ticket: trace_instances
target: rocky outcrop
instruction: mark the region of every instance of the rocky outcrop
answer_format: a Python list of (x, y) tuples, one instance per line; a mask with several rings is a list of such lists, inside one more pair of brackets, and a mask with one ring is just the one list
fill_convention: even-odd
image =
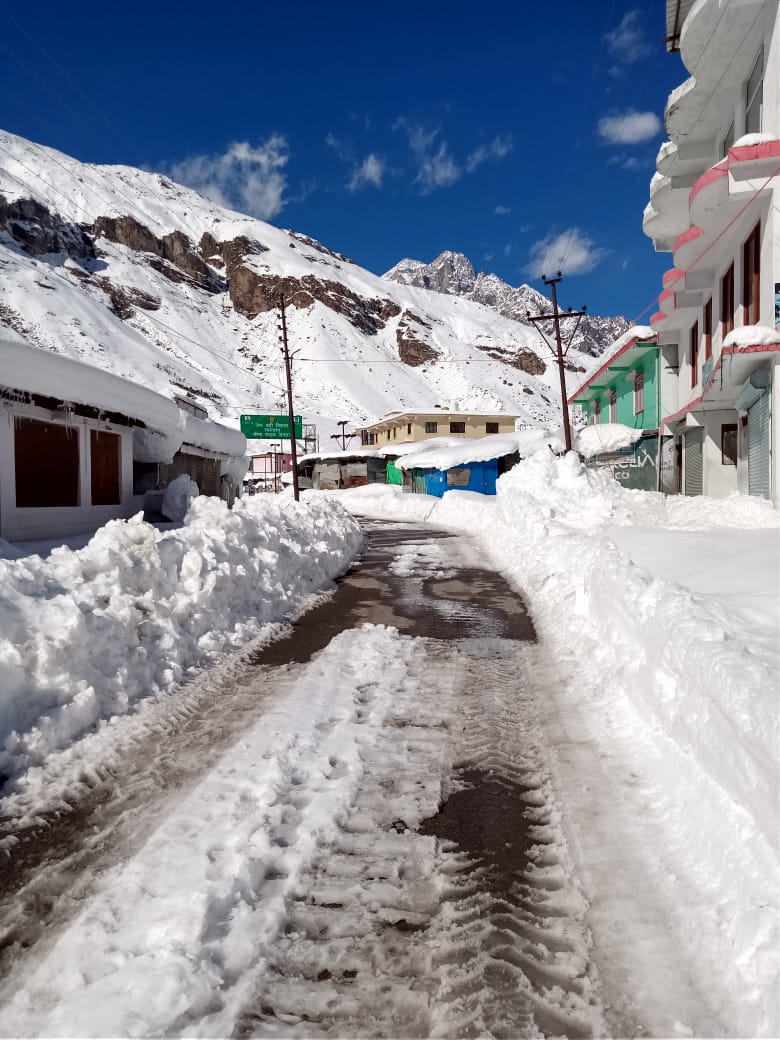
[(94, 259), (95, 255), (93, 243), (83, 228), (67, 221), (34, 199), (20, 199), (10, 202), (0, 194), (0, 228), (4, 228), (23, 250), (30, 255), (66, 254), (74, 258)]
[(131, 216), (110, 217), (100, 216), (94, 223), (91, 230), (95, 238), (104, 238), (134, 251), (149, 254), (151, 266), (173, 282), (189, 281), (210, 293), (223, 293), (227, 288), (223, 278), (208, 265), (195, 249), (190, 239), (178, 230), (159, 238), (149, 229)]
[(136, 288), (119, 286), (112, 282), (106, 277), (101, 276), (93, 279), (93, 283), (106, 293), (110, 299), (112, 311), (119, 317), (125, 320), (132, 316), (135, 307), (148, 311), (157, 311), (161, 305), (160, 299)]
[(399, 356), (400, 360), (411, 367), (418, 367), (430, 361), (434, 361), (441, 355), (424, 338), (423, 328), (430, 329), (429, 325), (410, 311), (404, 311), (397, 327), (396, 338)]
[(301, 278), (257, 272), (241, 263), (245, 256), (236, 246), (236, 242), (223, 244), (223, 255), (225, 259), (229, 295), (236, 310), (250, 318), (278, 307), (281, 296), (287, 306), (305, 309), (317, 301), (332, 310), (345, 316), (355, 328), (368, 335), (374, 335), (385, 326), (388, 320), (400, 313), (401, 308), (389, 299), (362, 297), (340, 283), (307, 275)]
[(480, 348), (492, 358), (525, 373), (536, 376), (541, 375), (546, 371), (546, 364), (534, 352), (526, 350), (513, 350), (498, 348)]
[(355, 264), (352, 259), (327, 247), (318, 241), (306, 235), (288, 229), (287, 232), (291, 237), (317, 251), (341, 262), (349, 264)]

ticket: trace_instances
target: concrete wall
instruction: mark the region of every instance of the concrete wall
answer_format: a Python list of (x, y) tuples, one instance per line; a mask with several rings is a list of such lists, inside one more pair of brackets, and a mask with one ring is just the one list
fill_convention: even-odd
[[(488, 423), (498, 423), (498, 433), (515, 432), (515, 417), (503, 415), (474, 416), (467, 413), (450, 413), (441, 411), (428, 414), (419, 413), (404, 415), (364, 428), (367, 432), (374, 432), (376, 436), (375, 446), (383, 446), (389, 443), (417, 442), (436, 436), (460, 436), (470, 440), (486, 436)], [(450, 433), (450, 423), (454, 422), (465, 422), (465, 432), (461, 434)], [(438, 429), (434, 432), (425, 432), (425, 422), (436, 422)]]
[(737, 422), (737, 414), (734, 410), (725, 409), (715, 411), (699, 412), (694, 418), (690, 417), (686, 427), (701, 426), (706, 430), (703, 446), (703, 495), (720, 498), (728, 496), (738, 490), (738, 475), (736, 466), (723, 464), (721, 446), (721, 425)]

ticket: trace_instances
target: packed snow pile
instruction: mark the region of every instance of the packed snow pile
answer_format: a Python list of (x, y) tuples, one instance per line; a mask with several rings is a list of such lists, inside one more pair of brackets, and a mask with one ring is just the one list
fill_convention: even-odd
[(585, 458), (589, 459), (598, 454), (616, 451), (630, 447), (640, 439), (643, 432), (641, 428), (636, 429), (617, 423), (598, 423), (589, 425), (580, 430), (576, 437), (574, 446), (576, 451)]
[[(648, 857), (663, 859), (663, 877), (676, 880), (665, 896), (696, 961), (715, 964), (734, 984), (729, 999), (739, 1010), (740, 1035), (777, 1035), (780, 968), (778, 922), (778, 826), (780, 724), (777, 691), (780, 620), (778, 512), (764, 500), (737, 495), (730, 499), (670, 498), (651, 492), (625, 490), (604, 471), (587, 470), (573, 453), (557, 459), (547, 450), (521, 462), (499, 480), (496, 498), (451, 490), (427, 512), (431, 523), (474, 531), (500, 568), (524, 591), (537, 629), (562, 674), (561, 713), (617, 775), (627, 777), (660, 830), (661, 846), (646, 850)], [(344, 491), (341, 500), (355, 511), (390, 516), (397, 496), (354, 496)]]
[(47, 560), (37, 556), (0, 560), (0, 773), (12, 778), (73, 741), (96, 723), (127, 712), (139, 699), (170, 690), (195, 668), (260, 634), (265, 625), (282, 620), (345, 568), (362, 541), (356, 522), (334, 501), (311, 497), (301, 504), (288, 497), (258, 496), (238, 502), (231, 511), (217, 498), (197, 497), (191, 503), (182, 527), (162, 533), (139, 517), (107, 523), (83, 549), (56, 548)]

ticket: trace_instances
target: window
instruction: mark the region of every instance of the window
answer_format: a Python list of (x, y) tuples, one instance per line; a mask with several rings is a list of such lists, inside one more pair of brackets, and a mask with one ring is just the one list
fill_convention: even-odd
[(690, 333), (690, 350), (689, 355), (691, 372), (690, 379), (690, 383), (691, 387), (695, 387), (698, 382), (698, 367), (699, 345), (699, 324), (697, 320), (693, 326)]
[(91, 501), (93, 505), (113, 505), (121, 502), (120, 459), (120, 435), (93, 429), (90, 432), (91, 488)]
[(616, 390), (613, 388), (608, 391), (609, 409), (609, 422), (617, 422), (617, 410), (616, 403), (617, 397)]
[(410, 422), (408, 423), (407, 424), (407, 435), (411, 435), (412, 433), (412, 423)]
[(425, 421), (425, 433), (436, 433), (438, 429), (438, 423), (435, 421)]
[(360, 430), (361, 441), (361, 445), (364, 446), (368, 445), (370, 443), (368, 438), (369, 436), (368, 431), (364, 430)]
[(449, 423), (450, 429), (450, 433), (459, 434), (465, 434), (465, 430), (466, 426), (465, 421), (453, 421)]
[(743, 324), (758, 324), (759, 320), (760, 298), (760, 221), (743, 246), (743, 284), (742, 288)]
[(463, 487), (469, 484), (471, 473), (471, 469), (462, 467), (461, 468), (448, 470), (446, 474), (446, 480), (447, 486), (454, 487)]
[(721, 441), (722, 465), (737, 466), (737, 423), (721, 424)]
[(486, 434), (499, 434), (499, 422), (486, 422)]
[(79, 435), (77, 429), (63, 424), (47, 422), (26, 418), (16, 418), (14, 430), (15, 480), (16, 486), (16, 506), (21, 508), (30, 507), (39, 508), (44, 507), (77, 506), (79, 502)]
[(634, 415), (639, 415), (644, 413), (644, 371), (637, 371), (634, 376), (634, 392), (633, 396), (634, 408)]
[(711, 359), (712, 355), (712, 299), (710, 298), (705, 305), (703, 311), (703, 343), (705, 360)]
[(594, 420), (596, 423), (600, 422), (601, 414), (601, 401), (597, 399), (594, 403)]
[(763, 49), (759, 54), (745, 86), (745, 134), (761, 132), (763, 96)]
[(722, 337), (724, 338), (734, 329), (734, 266), (732, 264), (724, 275), (721, 281), (721, 306), (720, 310), (721, 330)]

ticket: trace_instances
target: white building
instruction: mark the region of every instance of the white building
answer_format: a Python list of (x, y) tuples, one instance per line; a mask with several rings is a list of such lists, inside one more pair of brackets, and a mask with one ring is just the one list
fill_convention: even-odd
[(93, 530), (111, 519), (130, 516), (144, 509), (150, 495), (181, 473), (188, 473), (205, 493), (231, 498), (240, 481), (246, 442), (242, 433), (200, 418), (160, 394), (96, 368), (12, 339), (1, 339), (0, 344), (0, 537), (10, 541), (56, 538)]
[(669, 96), (664, 117), (669, 140), (660, 149), (643, 226), (658, 251), (671, 252), (673, 260), (663, 279), (658, 311), (650, 321), (670, 369), (675, 373), (675, 391), (662, 420), (664, 432), (674, 435), (664, 464), (674, 472), (673, 482), (683, 493), (723, 496), (736, 491), (780, 499), (780, 322), (776, 301), (780, 292), (780, 194), (780, 36), (777, 0), (667, 0), (667, 46), (678, 51), (691, 76)]

